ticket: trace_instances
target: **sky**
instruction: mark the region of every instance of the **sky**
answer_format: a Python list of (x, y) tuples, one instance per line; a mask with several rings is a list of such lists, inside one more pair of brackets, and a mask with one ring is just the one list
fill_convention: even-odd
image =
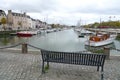
[(35, 19), (39, 19), (46, 22), (51, 24), (52, 23), (56, 23), (68, 25), (77, 25), (78, 22), (82, 25), (88, 24), (96, 22), (104, 21), (113, 20), (120, 20), (120, 0), (1, 0), (0, 3), (0, 9), (1, 9), (7, 12), (8, 10), (12, 10), (13, 12), (17, 12), (21, 13), (25, 12), (31, 17)]

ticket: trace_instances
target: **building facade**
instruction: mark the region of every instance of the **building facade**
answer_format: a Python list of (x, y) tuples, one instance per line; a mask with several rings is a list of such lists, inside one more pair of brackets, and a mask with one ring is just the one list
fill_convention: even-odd
[[(3, 18), (6, 20), (7, 23), (6, 15), (5, 11), (1, 10), (0, 11), (0, 29), (2, 29), (2, 22), (1, 22)], [(6, 23), (4, 26), (6, 27)]]
[(46, 22), (43, 22), (38, 19), (35, 19), (31, 18), (28, 14), (27, 16), (25, 12), (23, 13), (16, 13), (11, 11), (13, 10), (8, 10), (7, 19), (8, 26), (13, 30), (22, 30), (35, 29), (43, 28), (46, 29), (48, 25), (47, 24)]
[(22, 30), (29, 29), (30, 26), (31, 28), (31, 20), (30, 16), (26, 15), (26, 13), (17, 13), (13, 12), (10, 10), (8, 10), (7, 21), (8, 19), (8, 25), (11, 26), (12, 29), (14, 30), (18, 30), (18, 29)]

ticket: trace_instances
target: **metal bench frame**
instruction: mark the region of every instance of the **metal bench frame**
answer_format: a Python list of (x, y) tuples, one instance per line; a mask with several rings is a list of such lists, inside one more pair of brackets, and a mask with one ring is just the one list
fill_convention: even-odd
[(49, 51), (41, 49), (42, 59), (43, 63), (42, 61), (42, 73), (45, 73), (44, 67), (44, 63), (47, 62), (47, 66), (49, 66), (49, 62), (61, 63), (70, 64), (81, 65), (92, 66), (96, 66), (97, 67), (97, 71), (99, 71), (99, 67), (101, 67), (101, 80), (103, 80), (104, 70), (104, 64), (106, 56), (107, 55), (101, 54), (89, 53), (75, 52), (63, 52)]

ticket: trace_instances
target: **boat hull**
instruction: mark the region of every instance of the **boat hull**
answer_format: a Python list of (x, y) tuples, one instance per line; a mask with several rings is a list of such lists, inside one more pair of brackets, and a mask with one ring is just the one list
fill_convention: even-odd
[(85, 42), (85, 45), (92, 46), (97, 46), (95, 47), (100, 46), (101, 46), (113, 43), (116, 37), (117, 36), (111, 36), (111, 37), (105, 40), (97, 42), (88, 40), (88, 41)]
[(19, 37), (31, 37), (33, 34), (25, 32), (18, 32), (17, 35)]

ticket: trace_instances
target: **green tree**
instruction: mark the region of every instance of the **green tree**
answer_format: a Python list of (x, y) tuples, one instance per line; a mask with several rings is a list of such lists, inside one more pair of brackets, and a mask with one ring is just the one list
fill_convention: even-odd
[(52, 29), (53, 28), (56, 28), (58, 26), (55, 24), (51, 24)]
[(6, 30), (5, 25), (7, 22), (6, 18), (3, 17), (1, 20), (1, 24), (3, 24), (3, 28), (5, 31), (5, 28)]
[(97, 27), (101, 24), (97, 23), (96, 21), (93, 25), (92, 23), (92, 27), (96, 28)]

